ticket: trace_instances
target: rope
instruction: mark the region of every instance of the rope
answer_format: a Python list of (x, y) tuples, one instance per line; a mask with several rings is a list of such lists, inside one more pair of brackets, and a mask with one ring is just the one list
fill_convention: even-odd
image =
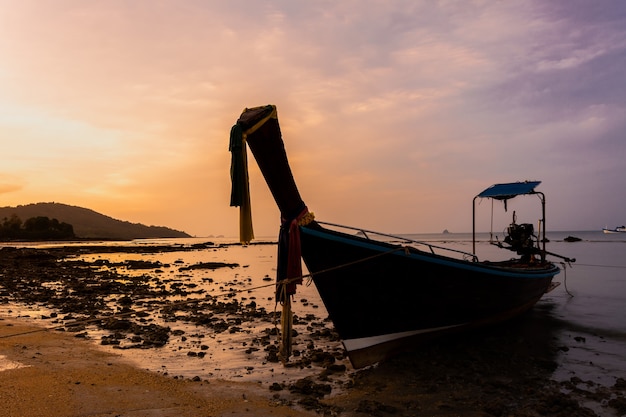
[[(594, 267), (607, 268), (615, 268), (626, 269), (626, 266), (620, 265), (611, 265), (589, 264), (583, 264), (577, 263), (578, 266)], [(566, 265), (572, 266), (568, 263), (564, 262), (560, 262), (563, 268), (562, 268), (564, 272), (564, 285), (566, 292), (570, 297), (574, 297), (574, 295), (568, 290), (567, 285), (567, 270)]]
[(379, 253), (378, 254), (363, 258), (340, 265), (339, 265), (311, 273), (303, 275), (303, 276), (299, 278), (311, 278), (315, 275), (317, 275), (329, 272), (340, 269), (360, 263), (364, 262), (383, 256), (396, 252), (404, 251), (406, 255), (410, 253), (408, 247), (402, 246), (401, 247), (395, 248), (391, 250)]
[(566, 292), (570, 297), (574, 297), (574, 295), (568, 290), (567, 285), (567, 264), (564, 262), (559, 263), (562, 265), (564, 273), (564, 278), (563, 283), (564, 281), (564, 287), (566, 291)]
[[(337, 270), (396, 252), (403, 251), (407, 256), (410, 252), (409, 248), (405, 246), (396, 248), (367, 257), (311, 273), (283, 280), (279, 284), (284, 289), (287, 285), (305, 278), (308, 279), (306, 285), (310, 285), (314, 274), (317, 275)], [(67, 327), (75, 326), (81, 324), (87, 324), (107, 319), (125, 317), (141, 312), (152, 311), (153, 308), (139, 310), (135, 310), (123, 313), (115, 314), (108, 316), (101, 316), (84, 320), (78, 320), (65, 324), (53, 327), (47, 327), (23, 332), (4, 335), (0, 335), (0, 339), (53, 330), (58, 330)], [(221, 294), (207, 296), (203, 298), (185, 300), (168, 304), (168, 307), (174, 307), (187, 304), (205, 301), (240, 293), (253, 291), (277, 285), (276, 283), (271, 283), (249, 288), (237, 290), (230, 290)], [(568, 295), (575, 296), (567, 289), (567, 270), (565, 262), (561, 262), (564, 272), (564, 286)], [(587, 264), (577, 264), (581, 266), (601, 267), (626, 268), (626, 266)], [(276, 313), (276, 307), (278, 303), (276, 303), (274, 313)], [(275, 326), (277, 321), (274, 321)]]
[[(105, 316), (99, 316), (83, 320), (76, 320), (65, 324), (52, 327), (46, 327), (12, 334), (0, 335), (0, 339), (2, 339), (36, 333), (51, 331), (83, 324), (87, 324), (104, 320), (124, 317), (143, 312), (151, 311), (155, 308), (148, 308), (140, 310), (136, 310)], [(223, 293), (215, 295), (208, 295), (203, 298), (191, 299), (170, 303), (166, 307), (173, 307), (215, 299), (221, 297), (228, 297), (240, 293), (253, 291), (277, 285), (276, 283), (271, 283), (249, 288), (225, 291)], [(354, 261), (315, 272), (315, 274), (320, 274), (340, 269), (399, 251), (405, 251), (408, 255), (408, 248), (404, 247), (399, 247), (389, 251), (384, 252)], [(313, 276), (313, 272), (299, 276), (284, 280), (279, 283), (283, 289), (288, 284), (307, 278), (309, 279), (306, 285), (310, 285), (310, 280)]]
[(620, 265), (608, 265), (590, 264), (583, 264), (577, 263), (578, 266), (600, 267), (609, 268), (619, 268), (626, 269), (626, 266)]
[[(312, 273), (282, 280), (276, 284), (280, 286), (278, 293), (282, 295), (282, 302), (283, 308), (281, 316), (281, 346), (280, 350), (282, 361), (287, 363), (292, 351), (292, 337), (291, 333), (292, 325), (292, 319), (290, 297), (294, 293), (289, 293), (288, 286), (293, 283), (301, 283), (304, 278), (308, 278), (306, 286), (310, 285), (313, 275), (317, 275), (344, 268), (356, 264), (368, 261), (375, 258), (393, 253), (393, 252), (404, 251), (407, 256), (410, 252), (408, 247), (401, 246), (388, 251), (332, 267)], [(279, 299), (277, 296), (277, 301), (274, 308), (274, 327), (277, 328), (277, 321), (276, 316)]]
[[(76, 320), (60, 325), (52, 327), (47, 327), (16, 333), (4, 335), (0, 335), (0, 339), (7, 338), (35, 333), (44, 332), (52, 330), (58, 330), (67, 327), (69, 327), (96, 322), (108, 319), (113, 319), (120, 318), (143, 312), (153, 311), (155, 307), (136, 310), (104, 316), (99, 316), (82, 320)], [(215, 295), (208, 295), (203, 298), (199, 298), (189, 299), (168, 304), (166, 307), (174, 307), (194, 303), (216, 299), (220, 297), (228, 297), (239, 293), (248, 292), (276, 285), (273, 283), (250, 288), (235, 290), (224, 291), (223, 293)]]

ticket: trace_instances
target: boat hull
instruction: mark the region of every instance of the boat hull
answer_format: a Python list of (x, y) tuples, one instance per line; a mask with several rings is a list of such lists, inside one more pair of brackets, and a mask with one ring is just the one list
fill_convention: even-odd
[(626, 233), (626, 228), (624, 228), (624, 226), (613, 229), (611, 229), (603, 228), (603, 233), (607, 234)]
[(316, 224), (301, 228), (302, 256), (329, 314), (355, 368), (366, 366), (430, 338), (508, 319), (530, 309), (550, 287), (552, 279), (560, 270), (551, 263), (524, 268), (481, 263), (447, 257), (413, 249), (409, 250), (398, 246), (326, 229)]
[[(294, 293), (290, 285), (301, 278), (300, 252), (331, 318), (355, 367), (361, 367), (378, 361), (427, 338), (508, 319), (532, 307), (549, 288), (552, 278), (560, 271), (555, 265), (545, 261), (545, 227), (543, 228), (543, 249), (529, 250), (532, 245), (532, 233), (517, 233), (508, 245), (529, 262), (537, 253), (542, 259), (531, 264), (521, 262), (485, 263), (442, 256), (326, 229), (313, 220), (298, 191), (289, 166), (274, 104), (245, 109), (231, 130), (230, 147), (233, 153), (231, 171), (233, 182), (231, 204), (241, 207), (241, 218), (249, 219), (249, 206), (241, 197), (247, 188), (246, 154), (240, 150), (247, 144), (255, 158), (281, 213), (277, 275), (280, 298)], [(539, 195), (542, 207), (542, 222), (545, 226), (545, 200), (542, 193), (534, 190), (540, 181), (494, 184), (474, 198), (488, 198), (506, 201), (518, 195)], [(291, 335), (287, 324), (282, 331), (283, 335)], [(288, 344), (290, 337), (284, 337), (283, 344)]]

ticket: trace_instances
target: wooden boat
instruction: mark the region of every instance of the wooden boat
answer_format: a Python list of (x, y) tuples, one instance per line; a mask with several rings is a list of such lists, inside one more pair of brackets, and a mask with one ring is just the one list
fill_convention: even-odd
[[(285, 306), (295, 291), (295, 284), (302, 280), (301, 256), (355, 368), (367, 366), (433, 337), (503, 321), (530, 309), (544, 294), (553, 288), (552, 280), (560, 268), (546, 259), (546, 255), (556, 255), (545, 250), (545, 226), (541, 240), (534, 235), (533, 225), (511, 223), (505, 242), (493, 242), (501, 247), (514, 250), (521, 257), (500, 262), (480, 262), (474, 252), (466, 253), (388, 235), (373, 239), (374, 232), (353, 228), (346, 231), (339, 230), (340, 226), (315, 220), (301, 198), (290, 169), (282, 140), (275, 105), (245, 109), (231, 132), (231, 148), (233, 152), (231, 205), (242, 207), (241, 223), (244, 229), (250, 226), (248, 184), (235, 186), (237, 179), (246, 178), (245, 163), (246, 143), (250, 148), (281, 212), (282, 222), (280, 233), (277, 274), (278, 286), (277, 297)], [(545, 225), (545, 200), (542, 193), (535, 190), (540, 181), (493, 185), (475, 197), (506, 201), (516, 196), (527, 194), (538, 195), (542, 203), (543, 220), (541, 224)], [(283, 310), (283, 319), (287, 321), (284, 332), (290, 333), (288, 311)], [(242, 242), (250, 239), (252, 235), (250, 230), (242, 232)]]

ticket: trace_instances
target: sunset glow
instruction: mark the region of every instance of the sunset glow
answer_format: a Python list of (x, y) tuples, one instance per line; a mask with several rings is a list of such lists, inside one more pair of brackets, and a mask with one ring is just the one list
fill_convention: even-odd
[[(243, 108), (275, 103), (292, 169), (304, 200), (319, 219), (393, 233), (471, 232), (471, 199), (492, 183), (539, 179), (548, 202), (548, 227), (553, 230), (594, 230), (626, 223), (624, 208), (626, 140), (626, 4), (622, 0), (485, 2), (380, 1), (158, 1), (0, 0), (0, 207), (52, 201), (89, 208), (120, 220), (171, 227), (198, 236), (238, 234), (238, 210), (229, 207), (230, 190), (228, 136)], [(252, 211), (256, 236), (276, 236), (280, 215), (255, 164), (250, 157)]]

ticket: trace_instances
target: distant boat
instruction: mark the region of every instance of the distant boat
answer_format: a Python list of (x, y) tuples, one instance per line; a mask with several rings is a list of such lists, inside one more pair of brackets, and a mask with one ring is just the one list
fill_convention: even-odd
[(620, 233), (626, 233), (626, 226), (622, 225), (613, 229), (604, 228), (602, 229), (605, 234)]
[[(283, 216), (278, 247), (277, 300), (283, 303), (283, 337), (291, 335), (289, 324), (291, 311), (285, 309), (295, 291), (295, 282), (302, 280), (300, 254), (343, 343), (353, 367), (358, 368), (375, 363), (434, 337), (507, 320), (531, 308), (543, 295), (557, 286), (551, 279), (561, 271), (556, 264), (546, 259), (547, 255), (557, 256), (571, 263), (575, 260), (547, 252), (545, 248), (545, 227), (542, 241), (534, 233), (533, 224), (516, 224), (514, 215), (504, 242), (492, 242), (498, 246), (518, 253), (521, 258), (495, 262), (479, 261), (475, 253), (475, 227), (473, 234), (473, 254), (404, 238), (315, 220), (301, 198), (290, 169), (282, 139), (275, 106), (271, 105), (244, 110), (231, 132), (231, 149), (241, 149), (232, 135), (235, 131), (250, 148)], [(545, 201), (543, 193), (535, 190), (540, 181), (499, 184), (489, 187), (474, 198), (490, 198), (506, 202), (519, 195), (535, 195), (541, 202), (543, 215), (540, 224), (545, 225)], [(237, 174), (234, 167), (239, 164), (233, 151), (232, 179), (247, 177), (247, 173)], [(244, 198), (241, 205), (233, 203), (233, 195), (241, 189), (233, 183), (231, 205), (242, 207), (248, 199)], [(282, 346), (283, 358), (288, 357), (291, 348)]]

